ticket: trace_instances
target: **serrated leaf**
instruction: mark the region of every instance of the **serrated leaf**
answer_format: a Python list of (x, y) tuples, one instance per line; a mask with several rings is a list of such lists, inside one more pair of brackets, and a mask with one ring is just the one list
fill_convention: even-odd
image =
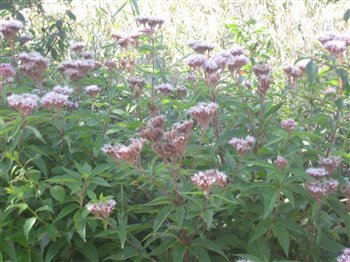
[(61, 186), (56, 185), (56, 186), (50, 188), (50, 192), (53, 198), (54, 198), (61, 203), (63, 203), (65, 198), (65, 189)]
[(272, 227), (273, 234), (277, 237), (278, 241), (283, 249), (285, 253), (286, 256), (288, 257), (289, 252), (290, 238), (288, 230), (282, 225), (280, 224), (277, 225)]
[(176, 218), (177, 228), (180, 230), (182, 226), (185, 215), (185, 209), (183, 205), (181, 205), (181, 206), (177, 208), (176, 213)]
[(80, 207), (76, 204), (71, 204), (67, 206), (62, 209), (59, 213), (56, 218), (53, 222), (54, 223), (55, 223), (64, 217), (72, 212), (78, 208)]
[(161, 226), (164, 222), (171, 212), (172, 210), (172, 206), (166, 206), (165, 208), (164, 206), (157, 216), (154, 222), (153, 227), (153, 233), (156, 233)]
[(48, 249), (45, 258), (45, 262), (50, 262), (58, 253), (66, 244), (66, 242), (62, 239), (63, 240), (59, 240), (51, 244)]
[(265, 194), (264, 197), (264, 213), (263, 218), (266, 219), (272, 211), (273, 210), (278, 199), (280, 195), (280, 191), (274, 191), (276, 192), (272, 192), (272, 195), (269, 191), (269, 194)]
[(198, 261), (203, 262), (211, 262), (211, 260), (208, 253), (204, 248), (198, 247), (193, 247), (190, 249), (190, 253), (194, 255), (198, 260)]
[(82, 210), (78, 210), (74, 215), (74, 220), (75, 228), (76, 232), (80, 235), (84, 242), (86, 242), (86, 220), (87, 219), (83, 218)]
[(212, 210), (207, 210), (203, 213), (202, 218), (203, 220), (206, 224), (208, 229), (211, 228), (212, 223), (213, 219), (213, 214), (214, 214)]
[(191, 242), (193, 246), (200, 246), (204, 247), (209, 250), (213, 251), (219, 254), (226, 259), (229, 260), (225, 254), (219, 246), (214, 242), (208, 239), (200, 238), (196, 238)]
[(27, 239), (29, 238), (29, 233), (35, 223), (37, 218), (36, 217), (32, 217), (32, 218), (27, 219), (23, 227), (24, 233)]

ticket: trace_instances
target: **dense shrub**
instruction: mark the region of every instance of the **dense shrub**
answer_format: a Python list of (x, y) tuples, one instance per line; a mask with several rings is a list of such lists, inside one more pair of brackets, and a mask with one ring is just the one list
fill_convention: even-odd
[(272, 69), (267, 61), (273, 54), (267, 41), (258, 51), (250, 37), (235, 26), (230, 26), (241, 46), (227, 46), (225, 51), (217, 52), (215, 44), (195, 40), (189, 44), (194, 51), (176, 65), (168, 65), (167, 47), (162, 41), (162, 28), (167, 23), (158, 17), (138, 16), (135, 21), (139, 26), (139, 32), (111, 32), (109, 46), (117, 51), (105, 61), (99, 61), (84, 43), (74, 42), (65, 61), (59, 62), (34, 52), (17, 40), (23, 25), (16, 20), (1, 21), (2, 40), (0, 72), (1, 82), (1, 138), (0, 259), (6, 261), (233, 261), (241, 258), (245, 261), (321, 261), (348, 261), (350, 241), (349, 126), (350, 113), (349, 58), (350, 35), (338, 33), (324, 35), (319, 38), (320, 48), (313, 57), (303, 57), (293, 65)]

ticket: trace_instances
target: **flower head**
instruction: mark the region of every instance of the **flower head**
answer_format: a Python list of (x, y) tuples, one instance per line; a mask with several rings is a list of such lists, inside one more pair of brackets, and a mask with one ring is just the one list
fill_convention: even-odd
[(206, 57), (202, 54), (196, 54), (189, 57), (185, 60), (185, 63), (190, 67), (194, 69), (196, 69), (200, 68), (204, 65), (206, 61)]
[(288, 132), (292, 132), (296, 128), (297, 124), (293, 119), (287, 119), (283, 121), (282, 121), (280, 125), (282, 125), (280, 126)]
[(207, 51), (209, 52), (213, 50), (214, 49), (214, 45), (210, 43), (202, 41), (195, 40), (190, 42), (189, 45), (193, 50), (200, 54), (202, 54), (206, 52)]
[(19, 95), (15, 94), (13, 94), (9, 96), (8, 95), (7, 100), (10, 106), (14, 108), (24, 117), (32, 113), (37, 106), (38, 106), (38, 99), (39, 99), (36, 95), (30, 94), (23, 94)]
[(71, 44), (70, 48), (73, 52), (77, 53), (81, 53), (81, 52), (86, 46), (86, 44), (82, 42), (75, 42)]
[(116, 201), (114, 199), (110, 199), (108, 200), (90, 203), (86, 205), (87, 210), (91, 213), (95, 215), (97, 217), (101, 217), (105, 219), (107, 219), (111, 214), (114, 210), (116, 205)]
[(288, 160), (284, 158), (281, 156), (277, 156), (276, 161), (275, 159), (274, 164), (279, 168), (277, 169), (281, 169), (281, 170), (285, 168), (288, 164)]
[(206, 103), (202, 102), (195, 106), (193, 107), (188, 110), (188, 112), (202, 127), (203, 132), (208, 128), (211, 121), (212, 121), (213, 117), (216, 112), (219, 106), (215, 103)]
[(161, 84), (156, 87), (157, 92), (163, 95), (167, 95), (173, 92), (174, 91), (174, 87), (171, 84), (167, 83), (163, 83), (165, 84)]
[(350, 260), (350, 248), (345, 248), (342, 253), (341, 255), (336, 258), (337, 260), (337, 262), (349, 262)]
[(69, 105), (69, 100), (68, 102), (69, 97), (68, 95), (64, 95), (59, 93), (53, 92), (47, 92), (41, 99), (41, 103), (44, 108), (54, 108), (58, 110)]
[(27, 77), (36, 82), (36, 84), (41, 85), (44, 73), (48, 67), (49, 61), (47, 58), (45, 58), (40, 54), (36, 52), (32, 52), (30, 53), (22, 53), (19, 55), (20, 65), (19, 67), (21, 70)]
[(256, 140), (255, 138), (251, 136), (247, 136), (246, 138), (237, 138), (235, 137), (230, 140), (229, 143), (231, 145), (235, 148), (240, 156), (242, 156), (247, 153), (255, 142)]
[(198, 188), (203, 190), (206, 196), (207, 195), (208, 195), (213, 185), (215, 184), (218, 186), (225, 186), (228, 182), (228, 178), (226, 174), (216, 169), (210, 169), (212, 170), (201, 171), (194, 174), (191, 178), (192, 183), (194, 183)]
[(306, 188), (314, 198), (318, 201), (320, 201), (321, 197), (324, 196), (328, 195), (334, 192), (337, 188), (339, 184), (338, 180), (330, 179), (329, 180), (323, 181), (319, 181), (319, 180), (311, 182), (308, 182), (305, 186)]
[(72, 93), (73, 91), (73, 89), (67, 86), (55, 86), (53, 89), (53, 91), (59, 94), (66, 95), (68, 95)]
[(16, 76), (16, 72), (14, 68), (13, 68), (11, 64), (4, 63), (0, 63), (0, 77), (3, 79), (14, 78)]
[(307, 174), (311, 176), (316, 178), (320, 178), (324, 177), (329, 176), (329, 172), (326, 169), (322, 168), (309, 168), (307, 169), (306, 170)]
[(5, 38), (11, 40), (13, 40), (18, 32), (19, 30), (23, 28), (23, 24), (19, 21), (11, 19), (12, 20), (0, 21), (0, 31)]
[(342, 158), (339, 156), (330, 156), (328, 157), (320, 157), (319, 164), (327, 170), (330, 174), (339, 166), (342, 161)]
[(94, 85), (89, 85), (91, 86), (87, 86), (85, 89), (87, 94), (92, 97), (94, 98), (99, 94), (101, 90), (98, 86)]

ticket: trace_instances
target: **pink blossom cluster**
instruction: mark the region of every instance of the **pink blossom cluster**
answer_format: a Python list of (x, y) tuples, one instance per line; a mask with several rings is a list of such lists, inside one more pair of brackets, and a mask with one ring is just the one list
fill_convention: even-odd
[(288, 160), (281, 156), (277, 156), (276, 161), (275, 159), (274, 163), (277, 167), (277, 168), (281, 170), (285, 168), (288, 164)]
[(21, 70), (27, 77), (36, 82), (36, 84), (40, 86), (42, 84), (43, 76), (45, 72), (48, 67), (49, 61), (47, 58), (45, 58), (40, 54), (36, 52), (31, 52), (29, 53), (22, 53), (19, 55), (20, 65), (19, 67)]
[(38, 101), (39, 99), (36, 95), (30, 94), (23, 94), (19, 95), (17, 94), (13, 94), (9, 96), (8, 95), (7, 99), (9, 106), (14, 108), (20, 113), (23, 118), (28, 115), (31, 114), (38, 105)]
[(342, 56), (344, 52), (350, 44), (350, 34), (340, 34), (326, 33), (318, 38), (318, 39), (324, 48), (331, 54), (337, 57), (338, 57)]
[(214, 49), (214, 45), (210, 43), (202, 41), (196, 40), (189, 42), (189, 46), (196, 52), (200, 54), (204, 54), (203, 53), (212, 51)]
[(67, 95), (61, 94), (54, 91), (53, 91), (46, 93), (41, 99), (41, 103), (42, 107), (47, 108), (55, 108), (56, 110), (60, 110), (61, 108), (69, 106), (69, 96)]
[(90, 96), (94, 98), (96, 98), (96, 97), (101, 91), (101, 90), (98, 86), (94, 85), (89, 85), (91, 86), (87, 86), (85, 89), (86, 93)]
[[(86, 60), (92, 60), (93, 56), (93, 53), (90, 51), (82, 51), (80, 54), (83, 59)], [(100, 64), (97, 66), (101, 66)]]
[(131, 89), (134, 93), (134, 95), (135, 99), (139, 99), (141, 96), (142, 90), (146, 83), (145, 79), (139, 76), (134, 76), (132, 77), (131, 77), (127, 80)]
[(230, 140), (229, 139), (229, 144), (235, 148), (240, 156), (242, 156), (248, 152), (251, 148), (254, 143), (255, 143), (256, 139), (253, 137), (248, 135), (246, 138), (237, 138), (235, 137)]
[(319, 180), (306, 183), (305, 187), (315, 199), (319, 202), (320, 202), (322, 196), (325, 196), (330, 194), (337, 190), (339, 183), (338, 181), (333, 179), (328, 179), (330, 180), (320, 181)]
[(0, 76), (2, 81), (9, 80), (16, 77), (16, 72), (14, 68), (13, 68), (11, 64), (5, 63), (0, 63)]
[(264, 99), (267, 91), (270, 87), (272, 81), (271, 72), (271, 67), (267, 64), (257, 64), (259, 65), (254, 65), (252, 69), (258, 80), (257, 94), (259, 95), (262, 100)]
[(138, 46), (138, 39), (141, 35), (141, 33), (124, 34), (117, 32), (112, 32), (111, 35), (112, 39), (120, 46), (123, 48), (127, 48), (130, 46)]
[(55, 86), (53, 89), (53, 91), (59, 94), (66, 95), (70, 95), (73, 91), (73, 89), (67, 86)]
[(316, 168), (312, 167), (307, 169), (306, 168), (306, 173), (311, 176), (317, 178), (322, 178), (330, 175), (330, 174), (326, 169), (322, 168)]
[(193, 69), (198, 69), (202, 68), (202, 66), (206, 63), (206, 59), (205, 55), (201, 54), (196, 54), (189, 56), (185, 61), (186, 64)]
[(339, 166), (342, 160), (343, 159), (339, 156), (331, 156), (327, 157), (320, 157), (320, 159), (318, 163), (324, 168), (331, 174), (332, 174), (335, 169)]
[(148, 122), (146, 128), (140, 132), (140, 136), (145, 139), (149, 141), (153, 144), (159, 142), (161, 139), (163, 135), (164, 131), (164, 127), (165, 117), (163, 116), (158, 116), (151, 118)]
[(188, 91), (186, 87), (182, 85), (177, 85), (175, 88), (175, 90), (180, 98), (184, 98), (186, 96), (187, 92)]
[(337, 93), (337, 89), (334, 87), (329, 87), (327, 88), (323, 91), (324, 96), (325, 95), (329, 95), (336, 94)]
[(93, 60), (76, 60), (74, 61), (65, 61), (63, 62), (57, 67), (58, 71), (59, 71), (69, 77), (71, 81), (77, 81), (85, 77), (87, 73), (100, 67), (101, 65), (100, 63)]
[(108, 60), (103, 64), (109, 69), (107, 70), (111, 71), (116, 68), (117, 64), (115, 61), (111, 60)]
[(158, 85), (155, 89), (157, 90), (159, 94), (165, 95), (169, 95), (170, 93), (174, 92), (175, 89), (174, 88), (171, 84), (167, 83), (165, 83)]
[(129, 146), (127, 146), (120, 144), (111, 145), (111, 144), (104, 145), (102, 149), (100, 150), (106, 154), (112, 157), (115, 161), (119, 160), (123, 160), (128, 163), (136, 166), (139, 164), (141, 151), (145, 141), (144, 139), (131, 139), (131, 142)]
[(32, 36), (28, 34), (24, 34), (20, 36), (20, 41), (21, 45), (25, 45), (27, 43), (32, 40)]
[(226, 186), (228, 182), (228, 178), (226, 174), (216, 169), (210, 169), (212, 170), (201, 171), (194, 174), (191, 178), (192, 183), (194, 183), (199, 189), (203, 190), (205, 195), (209, 194), (211, 189), (214, 184), (220, 187)]
[(228, 58), (226, 63), (231, 73), (235, 73), (236, 72), (249, 62), (249, 61), (248, 57), (244, 54), (244, 49), (241, 47), (237, 46), (229, 51), (230, 56), (227, 55)]
[(304, 71), (297, 65), (293, 66), (287, 66), (283, 67), (283, 71), (284, 71), (287, 77), (289, 83), (293, 86), (297, 85), (296, 84), (297, 79), (301, 77), (303, 75)]
[(240, 259), (235, 262), (255, 262), (249, 259)]
[(114, 210), (117, 203), (116, 202), (114, 199), (108, 199), (110, 200), (90, 203), (86, 205), (87, 210), (91, 213), (94, 214), (95, 217), (101, 217), (105, 219), (109, 218), (109, 217)]
[(141, 15), (136, 17), (136, 21), (143, 25), (143, 29), (140, 30), (140, 33), (141, 32), (148, 35), (152, 35), (158, 30), (159, 30), (164, 23), (165, 22), (163, 18), (150, 16), (145, 15)]
[(215, 103), (209, 102), (211, 103), (209, 103), (202, 102), (197, 105), (189, 109), (188, 112), (202, 127), (202, 131), (205, 132), (213, 118), (219, 106)]
[(71, 50), (76, 53), (81, 53), (82, 51), (86, 46), (86, 44), (82, 42), (75, 42), (71, 44), (70, 47)]
[(11, 20), (0, 21), (0, 31), (4, 37), (5, 38), (11, 40), (13, 40), (18, 32), (19, 30), (23, 28), (23, 24), (19, 21), (11, 19)]
[(287, 131), (287, 132), (291, 132), (294, 131), (297, 125), (297, 123), (292, 119), (287, 119), (285, 120), (284, 120), (280, 123), (281, 127)]
[(342, 253), (341, 255), (336, 258), (337, 260), (337, 262), (349, 262), (350, 260), (350, 248), (345, 248)]

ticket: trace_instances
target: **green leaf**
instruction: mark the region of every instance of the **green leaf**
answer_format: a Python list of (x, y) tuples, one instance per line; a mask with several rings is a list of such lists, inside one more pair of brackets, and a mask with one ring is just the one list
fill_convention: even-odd
[(86, 220), (83, 216), (82, 210), (78, 210), (74, 215), (74, 219), (75, 229), (79, 235), (80, 235), (84, 242), (86, 242)]
[(203, 220), (206, 224), (208, 229), (211, 228), (213, 219), (213, 214), (214, 214), (212, 210), (206, 210), (203, 214), (202, 216)]
[(183, 205), (181, 205), (181, 206), (177, 208), (176, 213), (176, 218), (177, 228), (180, 230), (182, 226), (185, 215), (185, 209)]
[(111, 185), (104, 179), (100, 177), (94, 177), (92, 181), (90, 181), (94, 184), (95, 184), (107, 187), (111, 187)]
[(54, 198), (61, 203), (63, 203), (65, 198), (65, 189), (61, 186), (56, 185), (56, 186), (50, 188), (50, 192), (53, 198)]
[(347, 10), (346, 10), (343, 16), (344, 21), (347, 22), (348, 22), (348, 21), (350, 17), (350, 9), (349, 9)]
[(172, 210), (172, 206), (166, 206), (162, 208), (162, 209), (157, 216), (154, 222), (153, 229), (153, 233), (156, 233), (160, 227), (164, 222), (171, 212)]
[(158, 255), (163, 253), (176, 243), (177, 243), (177, 240), (173, 238), (169, 239), (167, 239), (161, 242), (162, 243), (149, 254), (149, 255), (154, 256), (154, 255)]
[(185, 245), (179, 244), (181, 243), (176, 243), (173, 248), (172, 254), (172, 258), (173, 262), (183, 261), (183, 256), (186, 250), (184, 246)]
[(24, 233), (27, 239), (29, 238), (29, 233), (35, 223), (37, 218), (36, 217), (32, 217), (32, 218), (27, 219), (23, 227)]
[(315, 61), (314, 60), (310, 60), (306, 67), (306, 71), (308, 76), (308, 79), (309, 83), (314, 83), (318, 82), (318, 67)]
[(263, 219), (266, 219), (272, 211), (274, 209), (276, 202), (278, 199), (280, 195), (280, 191), (277, 191), (273, 192), (268, 192), (268, 194), (265, 194), (264, 197), (264, 212)]
[(56, 218), (53, 222), (54, 223), (55, 223), (64, 217), (78, 208), (80, 207), (76, 204), (71, 204), (67, 206), (62, 209), (59, 213)]
[(288, 257), (289, 252), (290, 238), (288, 230), (281, 224), (277, 224), (277, 225), (272, 227), (273, 234), (276, 236), (280, 244), (284, 251), (286, 256)]
[(48, 249), (46, 254), (45, 261), (46, 262), (50, 262), (57, 254), (66, 244), (66, 241), (63, 239), (61, 239), (51, 244)]
[(350, 94), (350, 87), (349, 80), (349, 76), (347, 71), (343, 69), (337, 69), (336, 72), (340, 77), (342, 81), (342, 89), (344, 90), (345, 94)]
[(76, 17), (73, 12), (69, 11), (71, 10), (66, 10), (66, 13), (70, 19), (75, 21), (76, 19)]
[(78, 249), (80, 253), (81, 253), (89, 260), (87, 261), (97, 262), (99, 261), (98, 254), (98, 252), (94, 244), (90, 242), (86, 242), (82, 247), (77, 246)]
[(252, 236), (249, 241), (249, 243), (251, 243), (255, 240), (259, 238), (264, 235), (267, 231), (269, 227), (267, 226), (269, 225), (268, 221), (264, 220), (263, 220), (259, 222), (257, 226), (254, 230), (253, 232), (254, 232)]
[(229, 260), (225, 254), (219, 246), (214, 242), (208, 239), (200, 238), (196, 238), (191, 242), (193, 247), (197, 246), (201, 246), (206, 248), (207, 249), (215, 252), (219, 254), (223, 257)]
[(123, 213), (119, 213), (118, 216), (119, 225), (118, 229), (118, 233), (120, 240), (122, 249), (124, 249), (124, 247), (127, 235), (127, 215), (126, 217)]
[(204, 248), (198, 247), (193, 247), (190, 249), (190, 253), (194, 255), (198, 260), (198, 261), (203, 262), (211, 262), (211, 260), (208, 253)]

